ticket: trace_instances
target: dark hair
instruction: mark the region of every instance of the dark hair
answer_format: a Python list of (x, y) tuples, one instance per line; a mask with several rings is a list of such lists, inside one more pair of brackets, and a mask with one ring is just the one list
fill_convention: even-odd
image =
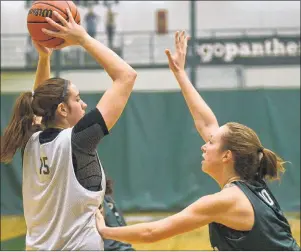
[(276, 154), (270, 150), (263, 147), (255, 131), (248, 127), (244, 125), (237, 123), (231, 122), (226, 124), (228, 131), (224, 134), (223, 139), (223, 150), (229, 150), (233, 153), (234, 159), (234, 168), (236, 172), (242, 179), (246, 180), (267, 179), (271, 180), (280, 178), (280, 173), (284, 173), (285, 169), (283, 165), (285, 162)]
[(69, 81), (61, 78), (50, 78), (43, 83), (33, 92), (26, 92), (21, 94), (17, 99), (14, 106), (12, 116), (8, 125), (4, 131), (3, 137), (1, 135), (1, 162), (7, 163), (11, 162), (14, 155), (19, 148), (24, 148), (27, 142), (33, 133), (42, 128), (33, 124), (34, 115), (42, 117), (42, 124), (47, 127), (48, 124), (54, 121), (57, 107), (61, 102), (67, 102), (69, 97), (68, 92), (68, 87)]
[(110, 179), (106, 179), (106, 186), (105, 195), (112, 195), (113, 193), (113, 181)]

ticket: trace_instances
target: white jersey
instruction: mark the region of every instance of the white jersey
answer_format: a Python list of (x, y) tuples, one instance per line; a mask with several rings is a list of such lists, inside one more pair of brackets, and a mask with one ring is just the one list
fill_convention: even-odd
[(71, 136), (72, 128), (61, 131), (55, 139), (48, 143), (40, 144), (39, 139), (40, 132), (35, 133), (30, 139), (27, 144), (24, 151), (23, 168), (23, 200), (25, 220), (27, 225), (26, 244), (26, 250), (103, 250), (103, 241), (96, 228), (95, 213), (99, 206), (102, 204), (105, 192), (105, 176), (101, 164), (102, 174), (102, 190), (94, 192), (86, 189), (80, 185), (75, 175), (72, 159)]

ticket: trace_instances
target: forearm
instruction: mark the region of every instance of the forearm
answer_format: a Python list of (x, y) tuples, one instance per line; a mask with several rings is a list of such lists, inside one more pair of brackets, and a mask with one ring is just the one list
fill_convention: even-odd
[(185, 71), (174, 72), (174, 74), (180, 86), (185, 100), (192, 116), (197, 129), (205, 141), (208, 141), (209, 136), (206, 129), (211, 128), (211, 129), (218, 128), (218, 122), (213, 112), (193, 86), (188, 77)]
[(128, 226), (120, 227), (105, 227), (100, 230), (100, 233), (103, 238), (108, 239), (120, 241), (128, 243), (145, 243), (152, 242), (154, 237), (152, 237), (151, 232), (152, 234), (150, 227), (147, 227), (152, 225), (152, 223), (143, 223), (141, 224), (137, 224)]
[(102, 114), (108, 130), (109, 130), (113, 127), (120, 117), (126, 105), (134, 86), (137, 74), (133, 68), (129, 65), (110, 49), (103, 45), (98, 41), (94, 39), (87, 35), (82, 40), (80, 43), (97, 61), (101, 65), (102, 65), (113, 81), (113, 85), (106, 91), (96, 106)]
[(34, 85), (33, 90), (37, 89), (44, 81), (50, 78), (50, 56), (40, 56), (38, 62), (37, 70), (36, 72), (35, 81)]
[(134, 69), (129, 65), (114, 52), (112, 50), (105, 46), (101, 43), (93, 38), (89, 36), (85, 36), (85, 37), (81, 42), (82, 47), (104, 68), (113, 81), (120, 79), (127, 78), (130, 74), (135, 73)]
[(150, 243), (155, 242), (175, 236), (195, 229), (208, 223), (202, 219), (201, 223), (195, 215), (191, 215), (184, 211), (181, 212), (163, 219), (156, 221), (126, 226), (127, 227), (115, 227), (111, 228), (107, 227), (103, 227), (98, 230), (100, 234), (103, 238), (121, 241), (131, 243)]

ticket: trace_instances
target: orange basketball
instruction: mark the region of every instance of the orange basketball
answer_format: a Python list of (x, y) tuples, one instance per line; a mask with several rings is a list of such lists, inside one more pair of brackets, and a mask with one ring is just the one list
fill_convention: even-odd
[(55, 22), (60, 23), (58, 19), (51, 13), (56, 10), (61, 16), (68, 20), (68, 16), (65, 8), (69, 8), (76, 23), (80, 24), (80, 14), (75, 4), (71, 1), (34, 1), (28, 13), (27, 20), (27, 24), (28, 30), (33, 40), (37, 41), (42, 45), (49, 48), (53, 48), (62, 44), (64, 41), (63, 39), (52, 37), (42, 32), (42, 28), (45, 28), (49, 30), (58, 31), (50, 25), (45, 19), (45, 17), (52, 18)]

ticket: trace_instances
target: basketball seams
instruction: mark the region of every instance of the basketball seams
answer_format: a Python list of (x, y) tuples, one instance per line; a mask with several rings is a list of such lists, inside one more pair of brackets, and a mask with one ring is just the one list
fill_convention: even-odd
[[(68, 6), (69, 10), (72, 11), (68, 3), (68, 1), (65, 1)], [(66, 21), (69, 21), (69, 16), (67, 15)], [(73, 15), (72, 14), (72, 16), (73, 16)]]
[(70, 11), (71, 11), (70, 5), (69, 5), (68, 1), (65, 1), (67, 4)]
[(51, 38), (44, 40), (37, 40), (35, 41), (41, 42), (45, 42), (55, 39), (57, 39), (57, 37), (51, 37)]
[[(76, 7), (76, 12), (74, 17), (73, 18), (76, 23), (77, 23), (76, 20), (77, 13), (77, 9)], [(68, 2), (69, 1), (65, 1), (67, 4), (70, 11), (72, 11), (72, 10)], [(70, 17), (67, 17), (67, 22), (69, 18)], [(72, 16), (73, 16), (73, 15), (72, 14)]]
[[(27, 22), (28, 24), (34, 24), (37, 23), (40, 24), (40, 23), (49, 23), (47, 21), (31, 21), (31, 22)], [(62, 23), (61, 22), (56, 22), (57, 23), (62, 25)], [(55, 22), (55, 21), (54, 21)]]

